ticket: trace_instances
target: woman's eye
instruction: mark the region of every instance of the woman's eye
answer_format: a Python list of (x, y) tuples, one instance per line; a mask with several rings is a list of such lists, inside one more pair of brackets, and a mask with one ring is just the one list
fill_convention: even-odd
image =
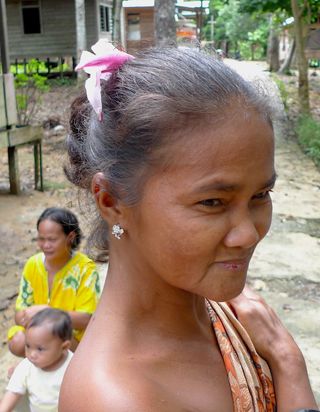
[(221, 206), (222, 204), (221, 200), (217, 199), (205, 199), (205, 200), (198, 202), (202, 205), (208, 207), (214, 207)]
[(44, 350), (43, 349), (42, 347), (38, 347), (38, 351), (40, 352)]
[(268, 197), (272, 191), (271, 189), (264, 191), (255, 195), (253, 198), (256, 199), (264, 199)]

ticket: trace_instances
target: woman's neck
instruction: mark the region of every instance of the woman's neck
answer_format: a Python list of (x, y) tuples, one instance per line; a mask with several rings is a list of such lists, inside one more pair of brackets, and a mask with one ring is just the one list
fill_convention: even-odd
[(59, 271), (61, 269), (68, 263), (72, 256), (71, 250), (70, 253), (67, 254), (57, 259), (51, 259), (45, 258), (44, 263), (46, 270), (47, 270), (48, 274), (53, 275)]
[(107, 312), (105, 316), (111, 316), (117, 319), (126, 319), (130, 324), (144, 328), (150, 332), (150, 328), (154, 328), (158, 333), (160, 328), (165, 333), (183, 336), (198, 334), (201, 329), (205, 334), (210, 333), (208, 326), (210, 322), (204, 298), (170, 285), (166, 282), (149, 274), (147, 271), (143, 274), (136, 271), (119, 259), (115, 260), (112, 259), (109, 268), (105, 286), (102, 298), (101, 299), (107, 303), (99, 305)]

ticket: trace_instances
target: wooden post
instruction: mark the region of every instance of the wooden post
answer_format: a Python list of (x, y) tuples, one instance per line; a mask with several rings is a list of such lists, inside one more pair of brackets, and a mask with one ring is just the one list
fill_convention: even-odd
[(6, 8), (6, 4), (5, 0), (0, 0), (0, 37), (1, 57), (2, 69), (2, 73), (9, 73), (10, 71), (10, 66), (9, 51), (8, 42), (7, 25)]
[(42, 150), (41, 139), (34, 144), (34, 175), (35, 189), (38, 190), (43, 191), (43, 184), (42, 163)]
[(18, 156), (18, 150), (16, 146), (11, 146), (13, 147), (8, 147), (8, 152), (9, 170), (10, 192), (12, 194), (20, 194), (20, 184), (19, 177)]
[[(86, 30), (85, 7), (85, 0), (75, 0), (75, 12), (76, 34), (76, 39), (77, 55), (77, 59), (79, 63), (81, 54), (86, 48)], [(78, 79), (84, 79), (87, 77), (84, 71), (80, 71), (78, 74)]]

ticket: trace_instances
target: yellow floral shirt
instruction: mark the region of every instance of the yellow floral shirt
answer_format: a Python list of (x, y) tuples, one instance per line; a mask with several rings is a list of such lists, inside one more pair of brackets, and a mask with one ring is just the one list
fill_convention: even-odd
[[(33, 305), (47, 304), (52, 307), (67, 311), (76, 311), (91, 314), (95, 311), (100, 294), (100, 290), (99, 275), (97, 271), (95, 263), (85, 255), (79, 252), (75, 252), (73, 256), (66, 265), (55, 274), (50, 293), (49, 295), (48, 275), (44, 265), (44, 257), (43, 253), (39, 253), (29, 258), (24, 268), (20, 284), (19, 294), (16, 301), (16, 312)], [(74, 330), (74, 336), (79, 341), (83, 335), (84, 331), (80, 330)]]

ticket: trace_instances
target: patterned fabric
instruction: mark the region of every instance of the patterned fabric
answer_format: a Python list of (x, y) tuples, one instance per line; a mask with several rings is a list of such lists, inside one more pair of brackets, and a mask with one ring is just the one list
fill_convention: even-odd
[[(20, 288), (16, 303), (16, 312), (33, 305), (47, 304), (52, 307), (68, 311), (76, 311), (91, 314), (95, 311), (100, 294), (100, 289), (99, 276), (94, 262), (85, 255), (77, 251), (66, 265), (55, 274), (52, 285), (51, 290), (49, 295), (48, 275), (44, 265), (44, 257), (43, 253), (36, 254), (29, 259), (24, 268), (20, 284)], [(12, 337), (16, 330), (21, 330), (20, 326), (13, 326), (8, 333), (8, 338)], [(74, 336), (79, 341), (83, 335), (84, 331), (78, 330), (74, 330)]]
[(236, 318), (227, 304), (207, 301), (207, 306), (213, 328), (225, 365), (232, 394), (234, 405), (234, 412), (276, 412), (276, 400), (270, 371), (265, 361), (257, 354), (250, 338), (245, 330)]

